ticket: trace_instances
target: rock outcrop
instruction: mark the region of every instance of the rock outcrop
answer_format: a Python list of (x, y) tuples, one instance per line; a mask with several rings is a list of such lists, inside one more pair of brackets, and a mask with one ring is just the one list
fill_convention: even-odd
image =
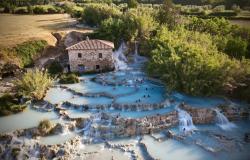
[(239, 106), (225, 105), (221, 105), (217, 107), (220, 109), (221, 109), (221, 110), (226, 117), (231, 121), (245, 120), (249, 120), (250, 118), (250, 106), (243, 106), (237, 107)]
[(195, 124), (204, 124), (215, 123), (215, 120), (216, 114), (212, 109), (208, 108), (196, 108), (183, 104), (182, 103), (179, 107), (184, 110), (188, 112), (192, 117), (194, 125)]

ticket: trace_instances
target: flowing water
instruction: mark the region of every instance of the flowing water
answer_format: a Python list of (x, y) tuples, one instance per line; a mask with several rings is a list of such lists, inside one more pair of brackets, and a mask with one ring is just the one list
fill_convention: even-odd
[(229, 121), (226, 116), (221, 113), (218, 109), (214, 109), (214, 110), (216, 113), (216, 121), (218, 126), (224, 130), (230, 130), (236, 127), (237, 126), (233, 123), (229, 122)]
[(128, 65), (127, 66), (127, 61), (128, 61), (125, 55), (124, 54), (127, 49), (127, 47), (125, 43), (123, 41), (117, 51), (114, 52), (113, 57), (114, 55), (115, 65), (115, 69), (118, 70), (122, 70), (127, 69)]
[(190, 132), (191, 132), (196, 129), (196, 128), (193, 123), (192, 118), (190, 115), (190, 114), (183, 110), (179, 108), (177, 108), (179, 120), (179, 125), (180, 131), (185, 132), (183, 133)]
[[(79, 149), (79, 153), (88, 152), (97, 152), (99, 153), (87, 156), (84, 159), (133, 159), (132, 157), (136, 155), (141, 159), (147, 159), (146, 154), (157, 159), (245, 159), (249, 159), (250, 154), (246, 151), (250, 149), (249, 144), (242, 143), (242, 138), (246, 132), (250, 132), (250, 128), (249, 121), (243, 121), (232, 124), (218, 109), (214, 109), (216, 114), (216, 121), (217, 125), (198, 125), (194, 126), (191, 115), (187, 112), (177, 107), (180, 102), (184, 102), (194, 107), (201, 108), (215, 108), (217, 105), (225, 103), (225, 100), (220, 98), (210, 98), (194, 97), (175, 92), (167, 96), (165, 86), (159, 82), (151, 79), (145, 75), (142, 68), (146, 59), (138, 55), (137, 47), (139, 46), (135, 43), (134, 61), (129, 63), (124, 54), (127, 48), (124, 42), (115, 53), (114, 51), (115, 66), (116, 70), (113, 72), (88, 75), (84, 75), (80, 77), (81, 83), (58, 86), (49, 89), (44, 99), (53, 104), (57, 104), (66, 110), (70, 118), (88, 118), (83, 128), (72, 131), (68, 129), (68, 123), (73, 123), (66, 120), (62, 120), (54, 111), (48, 112), (41, 112), (33, 109), (31, 104), (24, 112), (0, 118), (0, 133), (5, 133), (14, 131), (20, 129), (36, 127), (41, 120), (48, 119), (55, 123), (60, 123), (64, 126), (62, 134), (38, 138), (39, 143), (48, 145), (59, 144), (63, 143), (79, 135), (81, 136), (83, 142), (99, 142), (94, 144), (80, 144)], [(164, 130), (157, 134), (138, 137), (120, 139), (116, 138), (111, 138), (110, 143), (119, 147), (125, 145), (129, 146), (124, 151), (120, 149), (110, 148), (104, 148), (105, 144), (99, 141), (100, 133), (95, 129), (99, 125), (104, 125), (112, 128), (112, 119), (101, 120), (101, 114), (98, 109), (93, 108), (97, 105), (124, 104), (130, 105), (139, 104), (158, 104), (160, 103), (164, 104), (164, 108), (143, 110), (141, 108), (121, 110), (117, 110), (113, 108), (108, 108), (101, 111), (114, 115), (119, 115), (124, 118), (140, 118), (165, 114), (177, 110), (179, 121), (179, 127), (174, 127), (170, 129), (175, 134), (183, 137), (183, 140), (173, 139), (166, 139)], [(62, 103), (66, 101), (76, 105), (89, 106), (87, 112), (81, 108), (77, 109), (71, 107), (63, 106)], [(143, 145), (139, 145), (139, 141), (145, 145), (148, 150), (142, 149)], [(155, 140), (163, 137), (162, 141)], [(170, 99), (174, 100), (174, 103), (170, 103)]]

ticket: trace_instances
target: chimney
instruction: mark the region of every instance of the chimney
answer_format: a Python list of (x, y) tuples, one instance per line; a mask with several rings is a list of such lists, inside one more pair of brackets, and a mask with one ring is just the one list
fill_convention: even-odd
[(90, 37), (86, 36), (86, 40), (89, 40), (89, 38)]

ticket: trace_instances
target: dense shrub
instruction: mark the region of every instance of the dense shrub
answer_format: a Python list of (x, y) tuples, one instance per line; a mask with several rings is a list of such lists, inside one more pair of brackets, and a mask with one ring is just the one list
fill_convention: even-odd
[(57, 61), (53, 61), (48, 67), (48, 73), (52, 75), (54, 75), (59, 74), (63, 72), (63, 68), (59, 62)]
[(42, 52), (48, 44), (47, 43), (45, 40), (36, 40), (34, 41), (29, 41), (19, 44), (15, 47), (15, 49), (17, 56), (21, 59), (22, 63), (22, 66), (27, 66), (32, 64), (33, 63), (33, 59), (38, 57), (40, 56)]
[(50, 8), (48, 8), (47, 11), (48, 14), (53, 14), (58, 13), (58, 10), (56, 8), (52, 7)]
[(69, 73), (71, 74), (65, 74), (60, 77), (59, 83), (64, 84), (80, 83), (78, 82), (80, 81), (77, 75), (73, 73)]
[(195, 17), (191, 17), (193, 18), (190, 18), (188, 23), (186, 26), (187, 29), (194, 31), (198, 31), (202, 33), (208, 33), (212, 35), (213, 41), (216, 45), (219, 51), (220, 51), (224, 52), (230, 56), (238, 59), (242, 59), (244, 57), (249, 58), (250, 52), (250, 30), (248, 29), (240, 28), (236, 26), (230, 24), (226, 19), (222, 18), (218, 18), (204, 19)]
[(233, 38), (229, 39), (226, 45), (225, 49), (225, 53), (226, 53), (230, 56), (234, 58), (241, 59), (244, 57), (246, 57), (247, 51), (247, 41), (243, 40), (242, 39), (238, 37), (239, 38)]
[(49, 134), (53, 127), (53, 125), (49, 120), (45, 119), (45, 120), (40, 121), (38, 126), (38, 130), (42, 136)]
[(226, 11), (222, 12), (213, 12), (209, 14), (209, 16), (222, 17), (230, 17), (237, 16), (237, 13), (235, 12), (229, 11)]
[(2, 11), (5, 13), (14, 13), (15, 11), (16, 5), (9, 3), (4, 3), (3, 6), (4, 10)]
[(31, 98), (37, 100), (41, 100), (44, 96), (47, 90), (52, 84), (53, 80), (48, 74), (46, 71), (40, 71), (37, 69), (36, 69), (32, 71), (29, 71), (23, 75), (23, 77), (15, 82), (17, 89), (19, 94), (28, 97), (26, 98)]
[(9, 64), (13, 64), (19, 66), (17, 67), (22, 67), (22, 61), (18, 56), (16, 50), (13, 48), (1, 48), (0, 51), (0, 59), (5, 63), (2, 65)]
[(27, 14), (28, 12), (29, 11), (25, 8), (18, 8), (15, 10), (15, 14)]
[(19, 7), (15, 9), (14, 13), (17, 14), (28, 14), (26, 13), (33, 14), (50, 14), (63, 13), (64, 11), (65, 10), (61, 7), (59, 7), (51, 5), (40, 5), (34, 6), (28, 5), (25, 7)]
[(86, 7), (83, 12), (82, 19), (85, 23), (91, 26), (99, 26), (103, 20), (104, 20), (111, 17), (115, 18), (120, 17), (122, 13), (120, 11), (117, 7), (114, 7), (103, 4), (93, 4), (86, 6)]
[(48, 12), (47, 8), (42, 6), (35, 6), (33, 9), (33, 13), (36, 14), (47, 14)]
[(137, 0), (128, 0), (128, 2), (127, 3), (129, 8), (135, 8), (139, 5), (138, 4)]
[(16, 47), (10, 48), (0, 48), (0, 59), (5, 63), (3, 63), (4, 65), (7, 64), (15, 65), (21, 68), (27, 66), (31, 65), (33, 63), (33, 59), (39, 57), (44, 49), (47, 45), (47, 42), (43, 40), (36, 40), (32, 41), (28, 41), (15, 46)]
[(205, 19), (194, 17), (190, 17), (189, 20), (188, 24), (186, 26), (187, 29), (194, 31), (196, 31), (208, 33), (212, 35), (226, 35), (230, 33), (231, 31), (231, 29), (230, 22), (223, 18), (217, 18)]
[(27, 107), (24, 105), (20, 105), (17, 98), (12, 95), (6, 94), (4, 94), (4, 95), (0, 97), (0, 116), (7, 115), (20, 112), (24, 110)]
[[(98, 37), (102, 37), (100, 38), (105, 39), (112, 41), (113, 42), (115, 42), (115, 46), (118, 46), (118, 44), (120, 40), (125, 38), (126, 37), (125, 32), (125, 23), (122, 19), (118, 18), (109, 18), (105, 20), (101, 23), (101, 24), (98, 30)], [(127, 40), (126, 38), (125, 40)]]
[(71, 2), (65, 2), (61, 7), (63, 8), (66, 13), (71, 14), (72, 14), (76, 5), (75, 3)]
[(122, 40), (129, 41), (139, 40), (142, 41), (150, 38), (150, 37), (155, 29), (157, 28), (158, 24), (155, 20), (152, 10), (153, 9), (138, 8), (136, 9), (132, 9), (125, 14), (119, 18), (109, 18), (103, 21), (100, 26), (98, 30), (98, 35), (103, 38), (116, 42), (116, 44)]
[(33, 7), (31, 5), (27, 5), (27, 11), (29, 14), (33, 14)]
[(160, 7), (158, 11), (157, 12), (157, 21), (161, 24), (167, 25), (168, 27), (172, 29), (173, 28), (178, 25), (178, 22), (180, 18), (178, 16), (178, 10), (175, 9), (171, 0), (164, 0), (162, 5)]
[(241, 70), (241, 65), (239, 61), (228, 58), (228, 56), (222, 53), (218, 52), (217, 47), (213, 44), (212, 37), (207, 34), (197, 33), (199, 32), (188, 31), (182, 28), (171, 32), (167, 28), (162, 28), (154, 39), (155, 49), (151, 52), (152, 56), (152, 60), (148, 63), (148, 70), (151, 75), (156, 75), (160, 77), (166, 84), (168, 89), (171, 90), (183, 91), (183, 92), (195, 95), (209, 95), (223, 93), (225, 88), (223, 87), (229, 84), (233, 85), (234, 81), (235, 83), (241, 75), (241, 77), (245, 75), (245, 71)]

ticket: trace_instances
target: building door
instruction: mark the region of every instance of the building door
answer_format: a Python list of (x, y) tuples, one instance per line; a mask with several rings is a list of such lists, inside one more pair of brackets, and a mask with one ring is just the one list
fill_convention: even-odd
[(78, 71), (80, 72), (84, 72), (85, 70), (85, 66), (83, 65), (78, 65)]

